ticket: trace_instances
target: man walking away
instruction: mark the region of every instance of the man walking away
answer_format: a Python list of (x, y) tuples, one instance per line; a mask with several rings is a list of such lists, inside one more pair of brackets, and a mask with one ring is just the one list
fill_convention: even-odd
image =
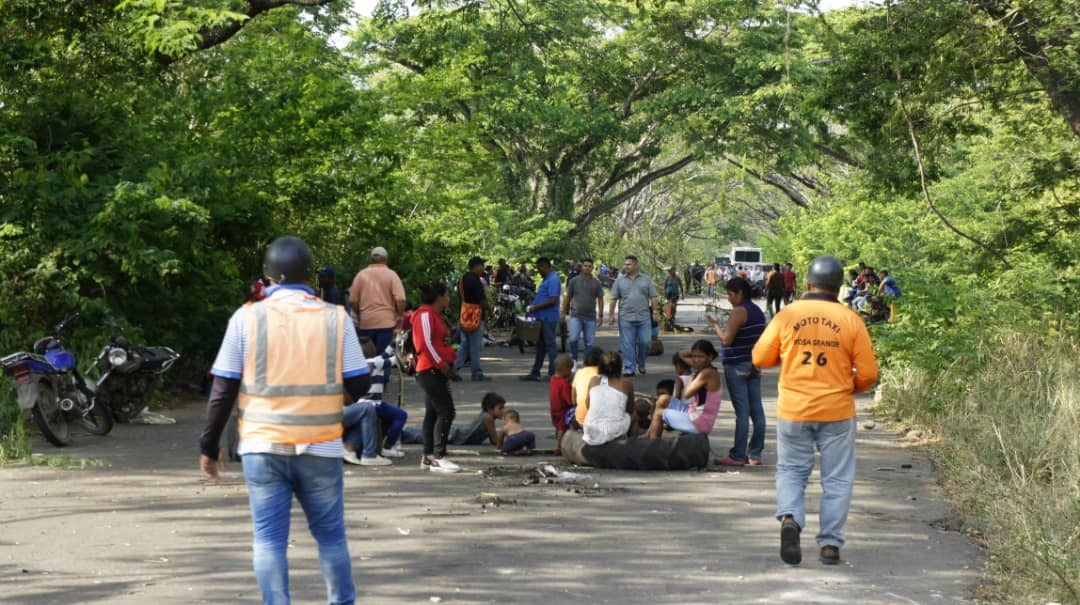
[(291, 502), (294, 495), (304, 510), (310, 531), (316, 541), (329, 604), (354, 604), (355, 592), (344, 522), (342, 421), (345, 393), (354, 401), (368, 390), (369, 372), (354, 330), (346, 327), (346, 309), (318, 300), (309, 284), (314, 268), (312, 253), (302, 240), (284, 236), (271, 243), (265, 255), (264, 272), (272, 280), (265, 300), (241, 307), (232, 315), (212, 371), (214, 378), (205, 427), (200, 439), (200, 468), (215, 483), (219, 477), (218, 461), (220, 437), (236, 400), (240, 407), (239, 443), (254, 529), (253, 563), (264, 604), (286, 605), (290, 602), (287, 557)]
[(609, 307), (609, 324), (614, 325), (616, 303), (619, 307), (619, 319), (620, 347), (624, 366), (623, 375), (632, 376), (636, 370), (645, 375), (645, 362), (651, 341), (652, 325), (652, 308), (654, 301), (659, 295), (651, 278), (639, 272), (638, 258), (629, 254), (624, 261), (624, 273), (615, 279), (610, 292), (611, 300)]
[(843, 266), (834, 256), (824, 255), (812, 260), (807, 275), (807, 293), (797, 302), (782, 309), (771, 321), (753, 349), (752, 361), (758, 367), (781, 366), (777, 407), (777, 519), (781, 521), (781, 559), (792, 566), (801, 562), (800, 532), (805, 525), (805, 488), (814, 467), (815, 446), (820, 454), (820, 472), (822, 491), (820, 502), (820, 528), (816, 537), (822, 564), (837, 564), (840, 560), (840, 549), (844, 544), (843, 529), (851, 500), (855, 471), (855, 394), (869, 389), (877, 380), (879, 368), (869, 334), (861, 318), (838, 302), (838, 294), (844, 280)]

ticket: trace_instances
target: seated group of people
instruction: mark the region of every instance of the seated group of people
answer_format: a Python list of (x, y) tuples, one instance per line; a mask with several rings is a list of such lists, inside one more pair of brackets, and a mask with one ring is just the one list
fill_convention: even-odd
[[(397, 444), (423, 444), (422, 431), (417, 428), (405, 428), (409, 416), (404, 409), (382, 400), (387, 370), (397, 364), (392, 345), (378, 355), (371, 340), (362, 339), (363, 351), (372, 374), (371, 388), (364, 397), (346, 406), (343, 415), (345, 462), (366, 466), (383, 466), (392, 464), (391, 459), (405, 456)], [(451, 428), (449, 443), (456, 445), (479, 445), (489, 442), (508, 454), (529, 454), (535, 447), (535, 434), (523, 428), (518, 411), (506, 408), (507, 401), (500, 395), (490, 391), (482, 397), (480, 413), (467, 426)], [(496, 427), (496, 420), (502, 420), (502, 427)]]
[[(665, 428), (685, 433), (708, 434), (712, 429), (722, 401), (723, 377), (712, 364), (719, 354), (710, 341), (702, 339), (672, 357), (674, 378), (661, 380), (657, 384), (655, 401), (635, 397), (633, 378), (623, 375), (621, 352), (591, 348), (584, 357), (584, 365), (575, 372), (572, 358), (567, 354), (558, 355), (549, 387), (551, 416), (556, 432), (556, 455), (563, 436), (567, 430), (581, 431), (585, 444), (599, 445), (626, 438), (660, 438)], [(362, 345), (373, 375), (372, 386), (366, 397), (345, 407), (344, 420), (345, 462), (367, 466), (390, 465), (389, 458), (404, 456), (397, 443), (422, 443), (422, 430), (406, 427), (407, 412), (382, 400), (383, 376), (396, 361), (389, 350), (377, 356), (371, 341)], [(481, 411), (467, 425), (451, 429), (449, 443), (456, 445), (481, 445), (489, 442), (506, 454), (525, 455), (535, 450), (536, 434), (523, 428), (518, 411), (506, 408), (506, 399), (490, 391), (481, 399)]]
[(654, 402), (636, 397), (632, 377), (624, 376), (621, 354), (617, 351), (606, 352), (595, 346), (585, 354), (584, 366), (571, 375), (572, 362), (569, 356), (556, 357), (555, 372), (550, 384), (550, 401), (552, 422), (556, 429), (556, 440), (559, 444), (567, 430), (581, 430), (584, 443), (595, 446), (626, 438), (660, 438), (665, 427), (684, 433), (708, 434), (712, 429), (722, 401), (722, 376), (712, 364), (718, 354), (711, 342), (703, 339), (695, 342), (690, 349), (676, 353), (672, 360), (676, 378), (659, 381)]
[(849, 270), (850, 287), (844, 301), (870, 323), (890, 320), (890, 299), (901, 297), (901, 291), (894, 277), (890, 275), (888, 270), (883, 269), (878, 273), (872, 268), (864, 265), (858, 270)]

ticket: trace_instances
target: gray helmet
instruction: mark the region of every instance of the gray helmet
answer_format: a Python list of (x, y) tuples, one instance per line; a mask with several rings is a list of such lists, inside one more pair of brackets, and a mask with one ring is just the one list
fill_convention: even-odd
[(838, 259), (830, 255), (816, 256), (811, 262), (807, 274), (807, 282), (812, 286), (833, 292), (839, 292), (843, 284), (844, 278), (844, 267)]
[(314, 259), (311, 250), (303, 240), (292, 236), (284, 236), (273, 241), (267, 249), (264, 259), (263, 271), (266, 276), (279, 284), (300, 283), (309, 281), (314, 272)]

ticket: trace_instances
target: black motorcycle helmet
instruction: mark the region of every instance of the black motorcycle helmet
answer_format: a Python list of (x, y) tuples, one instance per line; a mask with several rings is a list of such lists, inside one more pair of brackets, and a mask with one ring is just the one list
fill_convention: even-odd
[(302, 283), (310, 281), (315, 265), (313, 255), (307, 244), (301, 239), (291, 236), (283, 236), (273, 241), (267, 249), (264, 259), (263, 271), (265, 276), (279, 284)]
[(836, 293), (840, 291), (844, 280), (844, 267), (838, 259), (830, 255), (821, 255), (813, 259), (807, 272), (807, 282), (812, 286)]

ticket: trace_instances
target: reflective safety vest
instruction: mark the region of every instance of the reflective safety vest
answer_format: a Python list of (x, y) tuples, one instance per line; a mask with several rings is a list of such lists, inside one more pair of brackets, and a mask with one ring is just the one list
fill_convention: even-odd
[[(344, 401), (344, 390), (342, 374), (345, 315), (344, 307), (322, 303), (318, 305), (298, 304), (268, 298), (250, 306), (246, 314), (246, 353), (238, 401), (240, 414), (239, 433), (242, 440), (289, 444), (314, 443), (340, 438), (343, 433), (342, 420)], [(312, 296), (304, 295), (306, 299), (319, 300)]]

